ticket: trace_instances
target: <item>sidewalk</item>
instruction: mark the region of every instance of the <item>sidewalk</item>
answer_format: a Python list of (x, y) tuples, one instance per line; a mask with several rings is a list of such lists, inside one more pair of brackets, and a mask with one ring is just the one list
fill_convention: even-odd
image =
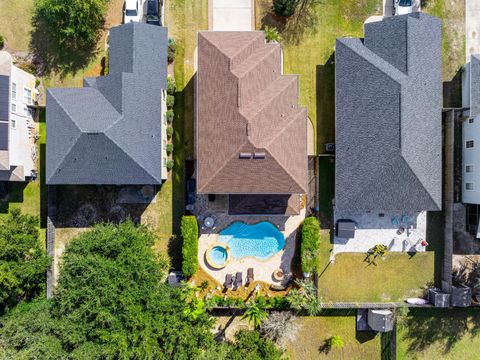
[(473, 54), (480, 54), (480, 0), (465, 0), (466, 23), (466, 62), (470, 62), (470, 56)]

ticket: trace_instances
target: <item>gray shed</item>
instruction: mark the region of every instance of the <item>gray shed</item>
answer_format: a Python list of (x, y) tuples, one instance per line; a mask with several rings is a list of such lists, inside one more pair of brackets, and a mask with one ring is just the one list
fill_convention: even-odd
[(368, 325), (372, 330), (384, 333), (384, 332), (388, 332), (393, 330), (394, 322), (394, 315), (392, 311), (388, 310), (380, 310), (370, 309), (368, 312)]
[(337, 237), (347, 239), (354, 238), (355, 236), (355, 231), (356, 227), (354, 222), (350, 220), (339, 220), (337, 223)]

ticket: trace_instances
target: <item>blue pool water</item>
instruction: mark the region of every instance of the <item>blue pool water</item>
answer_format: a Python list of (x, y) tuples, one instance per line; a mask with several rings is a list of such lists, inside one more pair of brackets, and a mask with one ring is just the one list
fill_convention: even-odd
[(250, 256), (265, 260), (283, 249), (285, 245), (285, 239), (283, 234), (272, 224), (268, 222), (261, 222), (253, 225), (249, 225), (242, 222), (234, 222), (228, 227), (220, 232), (219, 241), (229, 246), (232, 257), (237, 259)]
[(210, 258), (212, 262), (218, 265), (224, 264), (227, 259), (228, 255), (226, 249), (221, 246), (214, 246), (210, 251)]

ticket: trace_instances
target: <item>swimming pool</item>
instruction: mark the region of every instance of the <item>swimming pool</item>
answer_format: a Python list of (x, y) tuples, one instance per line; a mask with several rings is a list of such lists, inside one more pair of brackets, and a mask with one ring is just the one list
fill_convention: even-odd
[(285, 244), (285, 237), (274, 225), (266, 221), (251, 225), (239, 221), (233, 223), (229, 226), (220, 232), (219, 242), (227, 244), (233, 258), (238, 259), (245, 257), (255, 257), (261, 260), (266, 260), (284, 248)]

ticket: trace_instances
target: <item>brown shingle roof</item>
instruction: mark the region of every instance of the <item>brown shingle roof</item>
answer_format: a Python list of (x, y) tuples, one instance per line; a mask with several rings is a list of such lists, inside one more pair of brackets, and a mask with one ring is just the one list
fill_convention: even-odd
[[(298, 106), (298, 77), (291, 75), (282, 75), (282, 63), (281, 48), (279, 44), (266, 43), (263, 32), (200, 32), (198, 38), (197, 105), (197, 189), (199, 193), (245, 194), (298, 194), (307, 192), (307, 109)], [(252, 159), (240, 159), (240, 153), (251, 153)], [(264, 158), (253, 158), (255, 153), (264, 153)]]

